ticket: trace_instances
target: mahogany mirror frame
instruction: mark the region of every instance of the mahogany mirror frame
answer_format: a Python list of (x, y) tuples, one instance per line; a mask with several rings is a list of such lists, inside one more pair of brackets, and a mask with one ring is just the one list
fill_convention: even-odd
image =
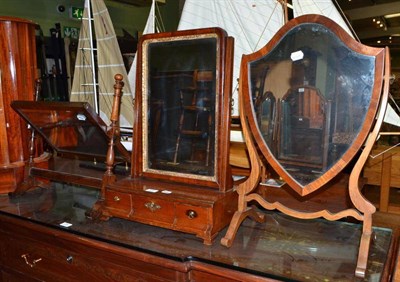
[[(296, 18), (288, 23), (281, 29), (277, 33), (263, 48), (254, 53), (243, 56), (241, 68), (241, 96), (243, 107), (243, 114), (248, 122), (253, 137), (257, 145), (274, 170), (282, 177), (287, 184), (301, 196), (305, 196), (317, 190), (330, 181), (346, 167), (359, 151), (363, 145), (374, 123), (381, 97), (381, 92), (383, 81), (383, 77), (382, 72), (384, 64), (385, 50), (382, 48), (375, 48), (364, 45), (355, 40), (338, 25), (329, 19), (322, 16), (310, 15)], [(251, 83), (249, 80), (249, 64), (263, 57), (274, 49), (284, 35), (297, 26), (308, 22), (321, 24), (329, 29), (350, 49), (360, 54), (375, 57), (375, 63), (374, 84), (370, 104), (363, 125), (353, 143), (335, 164), (314, 181), (303, 186), (288, 175), (276, 156), (273, 155), (265, 142), (257, 123), (257, 117), (253, 108), (251, 88)]]
[[(133, 134), (133, 140), (134, 146), (132, 154), (132, 164), (131, 173), (132, 177), (144, 177), (150, 179), (168, 180), (180, 183), (193, 184), (216, 188), (221, 191), (225, 191), (231, 189), (233, 184), (229, 163), (230, 103), (231, 99), (233, 59), (233, 38), (228, 36), (224, 30), (219, 28), (203, 28), (205, 29), (188, 30), (142, 35), (138, 45), (137, 59), (138, 69), (136, 80), (135, 119)], [(148, 116), (146, 112), (149, 108), (146, 101), (148, 97), (150, 67), (148, 64), (148, 48), (152, 43), (169, 42), (191, 40), (197, 40), (203, 38), (216, 38), (216, 69), (215, 134), (215, 138), (213, 162), (214, 164), (214, 175), (198, 175), (191, 173), (182, 173), (178, 171), (170, 171), (159, 169), (154, 169), (148, 166), (147, 146), (149, 142), (146, 141), (147, 127), (147, 120)]]

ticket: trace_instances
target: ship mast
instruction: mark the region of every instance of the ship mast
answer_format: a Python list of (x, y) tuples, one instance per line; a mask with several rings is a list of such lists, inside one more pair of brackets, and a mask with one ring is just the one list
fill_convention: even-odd
[(87, 86), (93, 85), (94, 97), (94, 107), (97, 114), (101, 113), (100, 112), (100, 109), (98, 101), (97, 80), (96, 73), (95, 58), (94, 53), (95, 49), (93, 45), (93, 23), (94, 19), (92, 15), (91, 2), (91, 0), (87, 0), (88, 18), (84, 18), (81, 20), (87, 20), (89, 24), (88, 26), (89, 28), (89, 41), (90, 47), (85, 49), (90, 51), (91, 61), (91, 68), (92, 72), (93, 82), (91, 83), (83, 84)]

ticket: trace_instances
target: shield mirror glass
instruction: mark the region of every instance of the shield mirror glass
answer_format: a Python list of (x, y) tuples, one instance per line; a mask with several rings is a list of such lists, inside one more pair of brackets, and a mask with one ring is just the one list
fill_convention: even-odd
[(285, 173), (303, 187), (313, 182), (334, 166), (349, 149), (362, 128), (370, 105), (374, 81), (375, 57), (361, 54), (349, 48), (331, 31), (322, 25), (314, 23), (305, 23), (294, 27), (264, 56), (249, 63), (249, 83), (252, 104), (259, 133), (269, 153), (283, 169)]

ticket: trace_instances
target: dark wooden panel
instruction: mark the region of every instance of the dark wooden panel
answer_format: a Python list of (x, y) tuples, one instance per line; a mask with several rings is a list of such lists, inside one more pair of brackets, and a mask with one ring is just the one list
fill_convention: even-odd
[(28, 276), (48, 281), (80, 281), (84, 280), (101, 281), (132, 281), (132, 277), (140, 277), (145, 281), (184, 281), (186, 268), (183, 263), (175, 262), (145, 254), (116, 247), (108, 244), (104, 244), (81, 237), (46, 228), (29, 223), (9, 218), (0, 220), (0, 225), (2, 232), (0, 232), (0, 244), (3, 255), (2, 265)]

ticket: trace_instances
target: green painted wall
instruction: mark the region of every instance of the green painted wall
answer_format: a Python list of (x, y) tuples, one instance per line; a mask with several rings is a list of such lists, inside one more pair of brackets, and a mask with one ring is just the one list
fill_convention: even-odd
[[(60, 23), (62, 27), (80, 27), (80, 20), (71, 19), (69, 15), (70, 7), (84, 7), (84, 0), (0, 0), (0, 16), (13, 16), (31, 20), (40, 25), (45, 37), (50, 35), (49, 29), (54, 27), (56, 23)], [(135, 35), (138, 30), (139, 34), (144, 28), (149, 13), (150, 7), (137, 7), (132, 5), (106, 0), (104, 1), (109, 11), (116, 32), (119, 37), (123, 35), (122, 29), (128, 31), (131, 35)], [(160, 6), (160, 10), (163, 22), (167, 31), (171, 31), (176, 30), (179, 19), (179, 0), (166, 0), (166, 4)], [(63, 13), (57, 11), (57, 5), (64, 5), (66, 9)]]

